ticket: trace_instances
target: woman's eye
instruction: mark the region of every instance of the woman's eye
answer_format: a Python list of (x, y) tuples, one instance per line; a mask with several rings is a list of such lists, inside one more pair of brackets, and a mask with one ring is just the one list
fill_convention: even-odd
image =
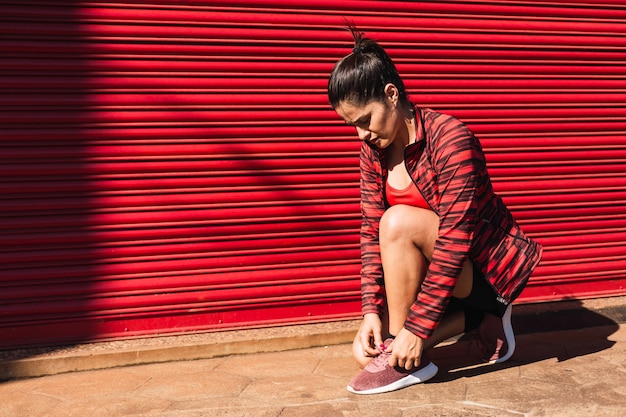
[(358, 120), (354, 122), (345, 121), (345, 124), (351, 126), (361, 128), (363, 129), (367, 129), (369, 126), (371, 118), (368, 117), (367, 119)]

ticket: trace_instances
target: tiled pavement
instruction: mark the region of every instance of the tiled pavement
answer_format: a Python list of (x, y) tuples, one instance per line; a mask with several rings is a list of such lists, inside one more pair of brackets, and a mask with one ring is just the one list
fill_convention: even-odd
[(626, 415), (626, 326), (596, 312), (586, 311), (581, 312), (545, 312), (535, 317), (514, 315), (514, 322), (519, 330), (516, 353), (509, 362), (499, 365), (476, 365), (473, 357), (469, 356), (471, 342), (463, 340), (438, 347), (430, 355), (441, 370), (430, 382), (387, 394), (360, 396), (348, 393), (344, 387), (357, 370), (350, 356), (350, 347), (347, 343), (284, 351), (228, 356), (194, 360), (184, 360), (69, 373), (0, 382), (0, 417), (105, 417), (148, 416), (179, 417), (214, 416), (271, 417), (314, 416), (324, 417), (495, 416), (566, 416), (621, 417)]

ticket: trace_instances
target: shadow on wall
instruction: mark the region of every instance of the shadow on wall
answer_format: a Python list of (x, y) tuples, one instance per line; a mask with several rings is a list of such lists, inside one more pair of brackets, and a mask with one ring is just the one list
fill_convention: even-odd
[(86, 55), (92, 46), (78, 23), (79, 2), (65, 2), (54, 6), (0, 5), (0, 47), (3, 63), (0, 67), (0, 133), (1, 138), (0, 191), (3, 200), (0, 210), (0, 348), (34, 345), (40, 340), (54, 340), (66, 329), (73, 334), (92, 334), (91, 324), (75, 319), (71, 313), (79, 311), (88, 312), (93, 301), (87, 296), (94, 293), (95, 260), (98, 255), (95, 218), (98, 214), (92, 204), (94, 173), (91, 165), (95, 159), (89, 152), (89, 131), (85, 123), (87, 115), (93, 111), (89, 88), (90, 76)]
[[(206, 59), (216, 48), (202, 36), (213, 30), (211, 13), (191, 15), (207, 20), (189, 26), (172, 18), (170, 40), (161, 27), (150, 23), (156, 14), (168, 19), (167, 11), (69, 0), (54, 5), (0, 5), (1, 90), (0, 135), (2, 139), (0, 190), (4, 199), (0, 211), (0, 349), (55, 345), (174, 332), (178, 333), (304, 318), (308, 320), (358, 314), (358, 143), (338, 119), (319, 92), (303, 97), (300, 89), (279, 95), (287, 101), (277, 107), (276, 92), (282, 78), (255, 75), (262, 83), (256, 107), (247, 103), (250, 78), (224, 73), (224, 68), (232, 68), (231, 53), (220, 46), (221, 55)], [(265, 114), (291, 110), (293, 101), (309, 106), (310, 97), (322, 102), (325, 110), (314, 112), (303, 128), (281, 118), (279, 128), (261, 123)], [(334, 140), (320, 140), (318, 128), (330, 121), (351, 136), (340, 145)], [(338, 176), (328, 176), (328, 169), (342, 168)], [(293, 141), (307, 131), (306, 144)], [(299, 59), (297, 49), (284, 67)], [(294, 74), (292, 84), (300, 83), (300, 74)], [(232, 95), (233, 79), (240, 88)], [(277, 73), (271, 64), (265, 71)], [(276, 301), (269, 309), (267, 299)]]
[[(555, 359), (560, 362), (602, 351), (611, 348), (616, 342), (608, 339), (620, 328), (618, 322), (623, 322), (626, 317), (626, 309), (618, 307), (595, 311), (585, 308), (580, 300), (568, 300), (539, 306), (530, 304), (514, 307), (512, 321), (516, 336), (516, 350), (511, 359), (505, 363), (494, 365), (486, 365), (480, 361), (478, 352), (472, 335), (465, 335), (457, 343), (440, 347), (433, 350), (431, 357), (436, 360), (442, 372), (432, 381), (436, 384), (483, 374), (503, 369)], [(549, 363), (545, 371), (549, 374)]]

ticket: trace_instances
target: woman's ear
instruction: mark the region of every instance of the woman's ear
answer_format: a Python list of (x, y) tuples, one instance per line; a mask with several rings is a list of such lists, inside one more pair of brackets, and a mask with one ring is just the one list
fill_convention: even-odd
[(390, 83), (389, 83), (385, 85), (384, 91), (388, 101), (391, 105), (393, 108), (397, 107), (399, 100), (399, 92), (397, 88), (394, 84)]

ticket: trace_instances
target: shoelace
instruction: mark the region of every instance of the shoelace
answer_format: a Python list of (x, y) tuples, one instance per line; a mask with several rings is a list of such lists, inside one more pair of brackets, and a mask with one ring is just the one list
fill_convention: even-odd
[(380, 371), (384, 369), (388, 366), (388, 359), (391, 354), (392, 353), (383, 352), (377, 356), (368, 364), (366, 368), (371, 371), (374, 372)]

